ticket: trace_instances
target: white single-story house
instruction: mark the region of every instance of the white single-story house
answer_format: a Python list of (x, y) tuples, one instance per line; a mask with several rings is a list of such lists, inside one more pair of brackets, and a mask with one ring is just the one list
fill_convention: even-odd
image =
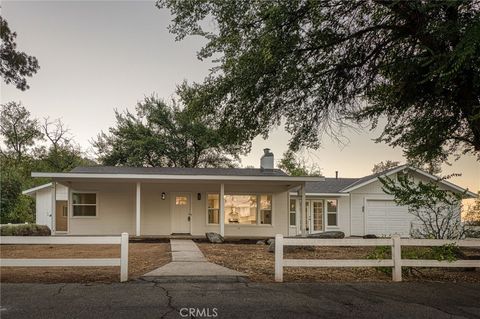
[[(398, 234), (408, 237), (413, 219), (405, 207), (396, 206), (391, 195), (385, 194), (378, 179), (380, 175), (394, 177), (398, 174), (410, 174), (418, 180), (438, 179), (428, 173), (403, 165), (379, 174), (356, 178), (293, 177), (274, 167), (273, 154), (266, 148), (259, 168), (150, 168), (97, 166), (93, 167), (78, 167), (67, 173), (33, 172), (32, 177), (52, 178), (52, 182), (22, 192), (36, 198), (36, 223), (50, 226), (54, 234), (83, 235), (111, 235), (125, 232), (137, 236), (166, 236), (178, 234), (201, 236), (208, 232), (216, 232), (227, 237), (269, 237), (279, 234), (293, 236), (335, 230), (343, 231), (348, 236), (361, 236), (367, 234), (385, 235)], [(457, 192), (465, 192), (475, 198), (475, 194), (446, 181), (440, 181), (443, 188)]]

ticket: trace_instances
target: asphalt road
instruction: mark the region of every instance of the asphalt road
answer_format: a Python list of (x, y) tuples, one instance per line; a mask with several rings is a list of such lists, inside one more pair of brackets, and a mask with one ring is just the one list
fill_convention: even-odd
[(316, 317), (337, 318), (480, 318), (480, 284), (452, 283), (349, 283), (264, 284), (248, 283), (158, 283), (137, 281), (121, 284), (15, 284), (1, 283), (0, 315), (1, 319), (16, 318), (176, 318), (310, 318)]

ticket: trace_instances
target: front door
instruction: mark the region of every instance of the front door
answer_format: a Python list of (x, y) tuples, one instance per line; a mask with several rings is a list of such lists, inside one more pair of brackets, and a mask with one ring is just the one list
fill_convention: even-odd
[(190, 224), (191, 220), (190, 209), (190, 194), (186, 193), (177, 193), (173, 198), (172, 225), (172, 233), (177, 233), (186, 234), (190, 233)]
[(309, 228), (309, 233), (315, 233), (322, 232), (323, 230), (323, 224), (324, 204), (323, 200), (310, 200), (308, 204), (306, 206), (308, 219), (309, 223), (308, 222)]
[(312, 200), (311, 207), (311, 212), (312, 216), (311, 221), (312, 221), (311, 230), (312, 233), (319, 232), (323, 231), (323, 209), (324, 205), (323, 200)]
[(61, 232), (67, 232), (68, 228), (68, 202), (66, 201), (62, 201), (58, 200), (60, 201), (56, 201), (56, 205), (55, 224), (55, 230)]

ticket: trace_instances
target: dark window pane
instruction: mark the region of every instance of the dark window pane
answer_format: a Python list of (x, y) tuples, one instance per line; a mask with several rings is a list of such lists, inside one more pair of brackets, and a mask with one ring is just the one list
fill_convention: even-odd
[(296, 224), (296, 214), (294, 213), (290, 213), (290, 224), (291, 226), (295, 226)]
[(96, 194), (94, 193), (74, 193), (72, 194), (73, 204), (96, 204)]
[(96, 216), (96, 206), (73, 206), (73, 216)]
[(270, 210), (261, 210), (260, 213), (260, 223), (263, 224), (271, 224), (272, 222), (272, 211)]
[(327, 216), (328, 225), (331, 226), (336, 226), (337, 224), (337, 215), (336, 213), (332, 214), (329, 213)]

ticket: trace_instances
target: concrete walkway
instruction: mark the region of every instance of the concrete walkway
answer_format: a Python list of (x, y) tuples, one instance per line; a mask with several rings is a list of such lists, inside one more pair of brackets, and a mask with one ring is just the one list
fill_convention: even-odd
[(178, 239), (171, 239), (170, 242), (173, 261), (142, 276), (146, 280), (167, 282), (172, 281), (221, 281), (225, 282), (238, 281), (242, 281), (246, 274), (212, 263), (208, 262), (203, 254), (198, 247), (192, 240)]

